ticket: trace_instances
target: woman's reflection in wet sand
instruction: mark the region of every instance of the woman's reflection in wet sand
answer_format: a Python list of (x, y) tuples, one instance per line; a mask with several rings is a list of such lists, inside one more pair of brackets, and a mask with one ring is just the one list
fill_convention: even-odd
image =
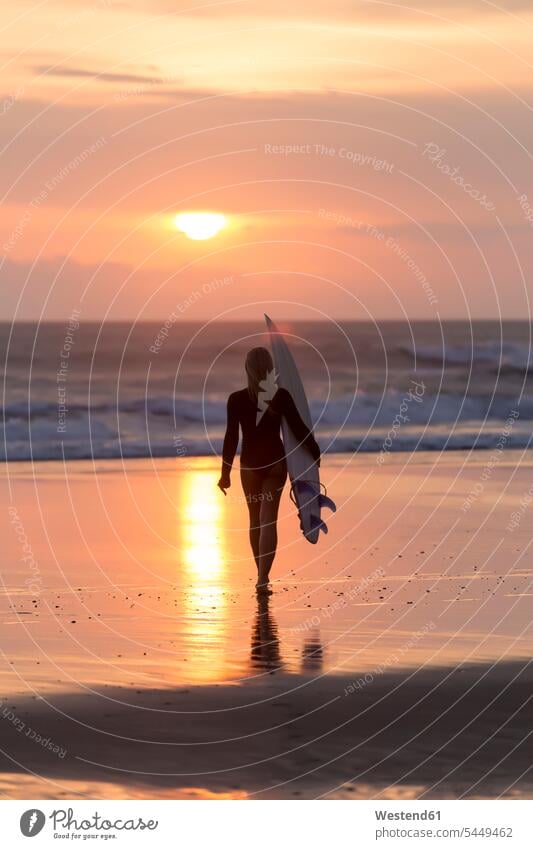
[[(251, 670), (266, 670), (271, 673), (281, 670), (297, 672), (297, 668), (287, 669), (282, 658), (277, 624), (270, 608), (270, 597), (266, 595), (257, 597), (257, 608), (252, 632), (251, 655)], [(318, 629), (309, 634), (303, 642), (299, 672), (304, 675), (315, 674), (322, 670), (324, 654)]]
[(270, 600), (269, 595), (259, 595), (257, 599), (257, 609), (252, 634), (251, 657), (251, 668), (256, 669), (272, 671), (280, 670), (283, 666), (280, 649), (277, 625), (269, 608)]
[(315, 673), (322, 670), (323, 666), (323, 647), (320, 641), (320, 634), (317, 629), (304, 641), (302, 652), (302, 658), (301, 669), (303, 674)]

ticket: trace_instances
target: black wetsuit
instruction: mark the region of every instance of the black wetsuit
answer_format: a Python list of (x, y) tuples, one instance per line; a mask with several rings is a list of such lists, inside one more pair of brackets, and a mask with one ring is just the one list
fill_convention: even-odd
[(320, 458), (320, 450), (312, 434), (301, 418), (289, 392), (282, 388), (278, 389), (270, 403), (269, 408), (263, 415), (260, 421), (256, 426), (257, 405), (251, 397), (247, 388), (230, 394), (227, 406), (227, 427), (223, 447), (223, 475), (227, 475), (231, 470), (239, 439), (239, 424), (242, 430), (241, 468), (253, 471), (255, 476), (266, 478), (272, 475), (273, 468), (281, 463), (285, 468), (285, 451), (280, 435), (281, 417), (284, 416), (297, 440), (307, 446), (315, 461)]

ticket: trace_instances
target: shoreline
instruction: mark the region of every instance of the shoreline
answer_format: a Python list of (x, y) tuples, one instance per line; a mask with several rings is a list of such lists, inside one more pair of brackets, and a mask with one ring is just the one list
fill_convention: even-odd
[[(34, 459), (28, 458), (0, 459), (0, 470), (12, 464), (26, 464), (31, 465), (56, 463), (60, 464), (100, 462), (110, 462), (130, 463), (150, 461), (173, 461), (186, 467), (186, 464), (209, 460), (220, 465), (221, 457), (211, 452), (203, 454), (193, 454), (182, 457), (170, 452), (166, 455), (157, 453), (138, 455), (90, 455), (82, 457), (50, 457)], [(443, 457), (450, 455), (466, 454), (470, 457), (485, 453), (491, 453), (499, 449), (495, 446), (474, 445), (467, 447), (431, 448), (425, 447), (419, 450), (399, 449), (388, 452), (383, 465), (391, 464), (396, 456), (403, 457), (407, 456), (424, 459), (426, 455), (433, 457), (438, 454)], [(321, 455), (323, 461), (334, 462), (336, 458), (349, 457), (353, 459), (359, 458), (363, 460), (380, 455), (380, 450), (358, 450), (352, 451), (343, 451), (327, 452)], [(533, 441), (531, 444), (502, 450), (504, 455), (521, 456), (533, 453)], [(237, 453), (236, 460), (241, 456)]]

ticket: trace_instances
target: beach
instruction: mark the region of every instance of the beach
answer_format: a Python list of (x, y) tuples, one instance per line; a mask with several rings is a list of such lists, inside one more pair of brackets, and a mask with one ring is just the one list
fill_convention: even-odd
[(323, 458), (322, 477), (339, 510), (327, 520), (330, 532), (313, 547), (302, 537), (286, 490), (280, 510), (279, 548), (272, 575), (274, 595), (258, 602), (248, 547), (245, 504), (236, 468), (226, 499), (216, 488), (219, 469), (216, 459), (205, 457), (18, 463), (3, 466), (2, 654), (0, 684), (0, 791), (5, 798), (293, 798), (532, 798), (528, 736), (531, 732), (531, 603), (530, 517), (532, 453), (504, 450), (333, 455)]

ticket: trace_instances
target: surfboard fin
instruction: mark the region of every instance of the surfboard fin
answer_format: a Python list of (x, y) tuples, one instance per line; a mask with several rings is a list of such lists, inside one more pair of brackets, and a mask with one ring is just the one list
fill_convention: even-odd
[(336, 505), (334, 501), (326, 495), (320, 492), (319, 499), (319, 503), (321, 508), (329, 508), (332, 512), (336, 512)]
[(312, 529), (315, 530), (317, 529), (322, 531), (324, 534), (328, 534), (328, 528), (326, 523), (320, 517), (315, 514), (311, 514), (310, 519)]

